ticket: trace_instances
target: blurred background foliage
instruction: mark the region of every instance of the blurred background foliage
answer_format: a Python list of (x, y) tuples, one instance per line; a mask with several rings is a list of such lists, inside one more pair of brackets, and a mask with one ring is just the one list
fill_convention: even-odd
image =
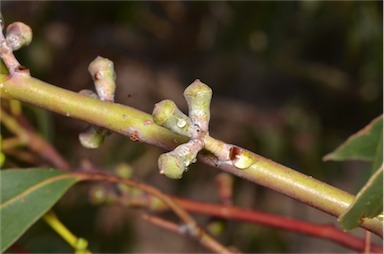
[[(383, 1), (219, 2), (130, 2), (39, 2), (1, 1), (1, 8), (6, 24), (16, 21), (24, 22), (33, 28), (34, 38), (30, 46), (16, 52), (18, 59), (38, 78), (73, 91), (92, 88), (93, 84), (87, 70), (89, 63), (98, 55), (111, 59), (115, 64), (118, 88), (116, 101), (150, 113), (154, 104), (163, 99), (173, 99), (185, 113), (186, 104), (182, 96), (183, 89), (198, 78), (213, 88), (211, 135), (227, 142), (236, 144), (355, 194), (369, 174), (369, 166), (361, 163), (324, 163), (321, 158), (348, 137), (382, 113), (383, 95), (383, 12)], [(213, 179), (218, 171), (199, 164), (193, 165), (181, 181), (172, 181), (159, 175), (157, 169), (157, 157), (162, 151), (144, 144), (134, 143), (116, 134), (109, 136), (101, 149), (88, 150), (80, 146), (77, 136), (87, 125), (28, 105), (25, 110), (44, 136), (75, 166), (86, 160), (102, 168), (112, 169), (120, 162), (129, 163), (134, 169), (134, 176), (168, 193), (204, 201), (219, 202)], [(195, 243), (157, 228), (138, 219), (141, 211), (114, 206), (98, 207), (90, 204), (87, 199), (88, 185), (78, 185), (55, 208), (64, 223), (78, 235), (89, 239), (91, 251), (100, 252), (201, 252), (205, 250)], [(343, 248), (327, 242), (291, 233), (243, 223), (227, 222), (219, 239), (227, 245), (238, 246), (243, 252), (344, 252)], [(235, 179), (235, 205), (315, 222), (336, 223), (332, 218), (274, 192), (239, 179)], [(38, 222), (20, 241), (30, 252), (71, 252), (70, 248), (42, 222)], [(200, 223), (205, 226), (213, 218), (197, 217)]]

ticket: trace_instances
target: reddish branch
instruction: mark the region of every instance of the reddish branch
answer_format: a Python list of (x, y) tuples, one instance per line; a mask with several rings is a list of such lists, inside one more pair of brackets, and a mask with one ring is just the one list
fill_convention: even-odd
[[(176, 201), (187, 210), (191, 212), (207, 215), (215, 216), (231, 220), (236, 220), (255, 223), (271, 227), (287, 230), (333, 241), (346, 247), (359, 251), (364, 251), (366, 247), (366, 243), (362, 240), (349, 234), (345, 233), (331, 225), (321, 225), (303, 221), (260, 212), (237, 207), (199, 202), (185, 199), (177, 198)], [(383, 248), (372, 244), (370, 247), (372, 252), (377, 253), (383, 253)]]
[(17, 117), (12, 116), (7, 113), (1, 107), (1, 123), (16, 136), (19, 138), (20, 142), (28, 146), (30, 150), (41, 156), (52, 164), (59, 169), (65, 170), (69, 170), (70, 167), (66, 160), (62, 158), (60, 154), (56, 151), (54, 147), (43, 139), (42, 137), (32, 130), (29, 130), (22, 125), (16, 118)]

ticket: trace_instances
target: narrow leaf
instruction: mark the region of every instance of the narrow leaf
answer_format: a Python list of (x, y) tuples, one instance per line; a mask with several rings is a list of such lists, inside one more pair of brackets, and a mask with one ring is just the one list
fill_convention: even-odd
[(69, 172), (52, 169), (33, 169), (25, 170), (14, 169), (10, 170), (0, 170), (0, 198), (1, 202), (0, 207), (1, 222), (0, 233), (0, 251), (2, 252), (8, 248), (15, 241), (35, 222), (50, 209), (67, 190), (75, 183), (80, 180)]
[(344, 213), (340, 215), (338, 219), (341, 224), (345, 230), (350, 230), (354, 228), (359, 226), (364, 218), (372, 218), (377, 216), (383, 212), (383, 165), (375, 172), (368, 181), (365, 185), (359, 192), (356, 197), (354, 201), (350, 206)]
[(383, 133), (381, 133), (379, 137), (379, 142), (378, 142), (376, 151), (372, 164), (372, 170), (371, 168), (372, 175), (378, 168), (379, 170), (380, 166), (383, 162)]
[[(377, 117), (364, 128), (351, 136), (333, 152), (328, 154), (323, 158), (325, 161), (332, 160), (338, 161), (349, 160), (361, 160), (370, 161), (374, 160), (380, 139), (382, 138), (383, 124), (383, 115)], [(382, 153), (381, 156), (381, 162), (382, 160)]]

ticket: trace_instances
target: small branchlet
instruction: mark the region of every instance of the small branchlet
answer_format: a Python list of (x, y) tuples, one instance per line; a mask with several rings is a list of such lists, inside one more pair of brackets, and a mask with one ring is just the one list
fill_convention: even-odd
[(31, 28), (27, 25), (21, 22), (17, 22), (10, 24), (7, 28), (6, 35), (4, 38), (3, 30), (4, 26), (4, 22), (2, 16), (0, 18), (1, 27), (0, 36), (0, 56), (4, 62), (7, 67), (9, 74), (11, 75), (17, 72), (23, 73), (29, 75), (29, 71), (22, 67), (15, 57), (13, 51), (17, 50), (24, 46), (29, 45), (32, 40), (32, 32)]
[[(115, 94), (116, 86), (115, 82), (116, 78), (115, 72), (113, 66), (113, 62), (106, 58), (98, 56), (90, 63), (88, 70), (91, 75), (94, 82), (97, 94), (90, 90), (85, 89), (79, 92), (81, 94), (88, 97), (95, 98), (105, 101), (114, 102), (114, 98)], [(92, 149), (98, 148), (103, 142), (106, 135), (109, 134), (109, 131), (103, 128), (96, 126), (90, 125), (85, 131), (79, 134), (79, 138), (80, 142), (84, 147)]]
[(227, 173), (223, 172), (218, 174), (215, 178), (215, 183), (219, 196), (221, 200), (224, 205), (232, 205), (233, 188), (233, 184), (234, 180), (233, 181), (233, 176)]

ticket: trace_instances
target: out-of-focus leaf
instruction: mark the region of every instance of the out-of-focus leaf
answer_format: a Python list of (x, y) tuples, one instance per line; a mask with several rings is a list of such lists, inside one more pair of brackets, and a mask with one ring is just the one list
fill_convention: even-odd
[(375, 156), (372, 163), (372, 175), (378, 169), (383, 162), (383, 133), (381, 133), (379, 137), (379, 141), (377, 147)]
[(0, 243), (0, 251), (2, 252), (10, 246), (14, 242), (35, 222), (55, 204), (60, 197), (74, 184), (80, 180), (69, 172), (52, 169), (39, 169), (19, 170), (14, 169), (10, 170), (0, 170), (0, 196), (1, 200), (0, 211), (1, 216)]
[(383, 160), (382, 153), (377, 155), (377, 150), (379, 146), (379, 143), (382, 138), (383, 124), (383, 115), (377, 117), (364, 128), (351, 136), (333, 152), (328, 154), (323, 158), (325, 161), (330, 160), (340, 161), (345, 160), (358, 160), (373, 161), (376, 155), (379, 156), (378, 160), (381, 161)]
[(0, 74), (8, 74), (8, 70), (2, 59), (0, 59)]
[(0, 135), (0, 169), (1, 167), (4, 163), (6, 158), (5, 154), (1, 151), (3, 151), (2, 148), (2, 144), (3, 140), (2, 139), (2, 135)]
[(356, 197), (354, 201), (350, 206), (344, 213), (339, 216), (339, 221), (344, 229), (345, 230), (350, 230), (354, 228), (359, 226), (364, 218), (372, 218), (377, 216), (383, 212), (383, 165), (381, 165), (374, 175), (371, 176), (371, 177), (365, 185), (359, 192)]
[(372, 170), (373, 174), (357, 195), (354, 201), (346, 211), (339, 216), (339, 221), (345, 230), (349, 230), (359, 226), (364, 218), (372, 218), (377, 216), (383, 212), (383, 139), (383, 116), (381, 115), (375, 119), (364, 128), (350, 137), (333, 152), (325, 156), (323, 160), (349, 160), (354, 159), (359, 160), (372, 161)]

